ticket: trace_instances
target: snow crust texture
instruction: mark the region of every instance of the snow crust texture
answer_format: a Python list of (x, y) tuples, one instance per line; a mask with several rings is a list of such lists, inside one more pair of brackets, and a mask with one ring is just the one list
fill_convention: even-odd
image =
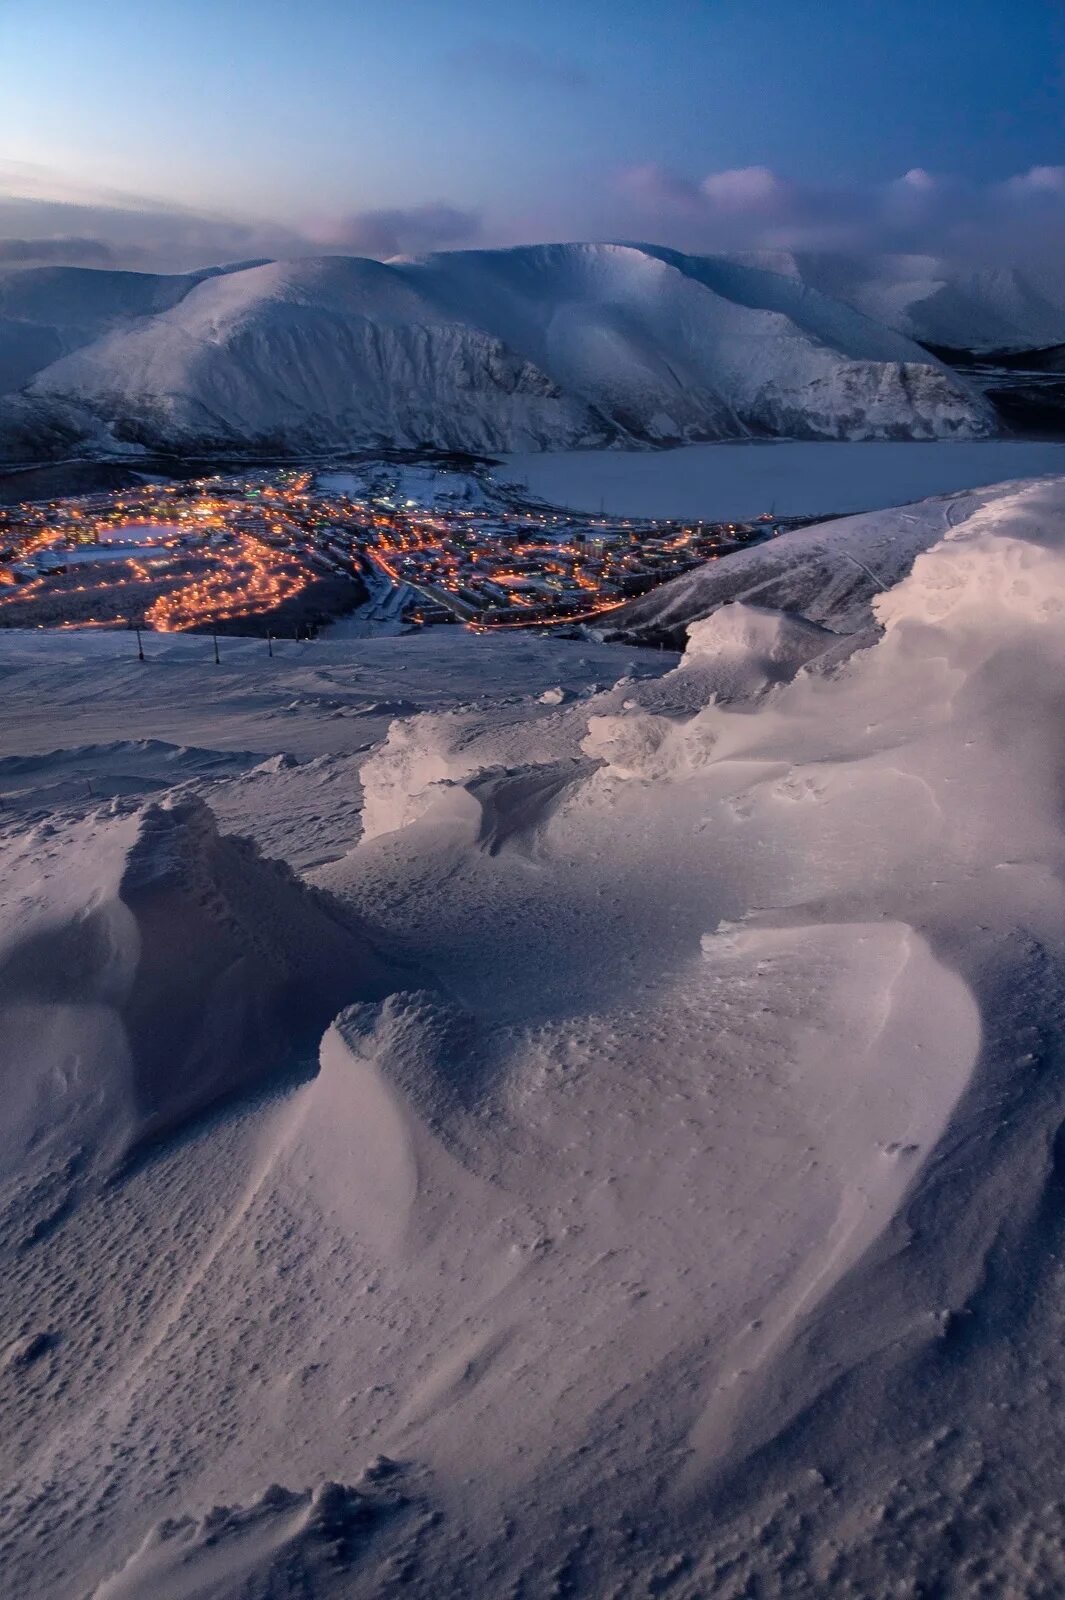
[[(197, 638), (160, 639), (139, 664), (121, 636), (0, 638), (10, 755), (1, 771), (3, 1077), (0, 1594), (63, 1600), (531, 1596), (1045, 1596), (1065, 1585), (1062, 1383), (1065, 898), (1060, 743), (1065, 656), (1065, 480), (1054, 478), (839, 522), (777, 541), (772, 572), (692, 623), (683, 657), (608, 644), (457, 636), (228, 647), (217, 669)], [(836, 583), (843, 554), (878, 574), (859, 596)], [(20, 711), (48, 695), (52, 713), (46, 737)]]
[(76, 438), (109, 448), (324, 450), (364, 446), (423, 446), (485, 451), (658, 444), (771, 435), (832, 439), (971, 438), (995, 432), (994, 415), (980, 396), (910, 338), (782, 272), (643, 246), (575, 244), (444, 254), (388, 263), (345, 257), (314, 258), (172, 279), (74, 269), (29, 269), (0, 280), (0, 383), (10, 391), (0, 407), (0, 448), (9, 458), (67, 449)]

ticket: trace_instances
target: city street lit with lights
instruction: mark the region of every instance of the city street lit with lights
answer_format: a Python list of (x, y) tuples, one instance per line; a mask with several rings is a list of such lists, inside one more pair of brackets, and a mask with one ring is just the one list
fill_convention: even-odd
[(550, 507), (476, 469), (452, 471), (374, 461), (341, 470), (249, 470), (0, 507), (0, 627), (139, 628), (157, 631), (306, 632), (361, 608), (369, 618), (383, 614), (405, 627), (455, 622), (477, 630), (588, 621), (705, 561), (765, 537), (779, 525), (770, 516), (739, 524), (597, 517)]

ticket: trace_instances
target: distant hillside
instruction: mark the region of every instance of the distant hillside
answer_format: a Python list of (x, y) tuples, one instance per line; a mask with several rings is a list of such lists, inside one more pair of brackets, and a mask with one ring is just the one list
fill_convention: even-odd
[(828, 253), (779, 251), (747, 254), (729, 258), (749, 269), (789, 278), (793, 284), (833, 298), (923, 344), (967, 351), (1029, 350), (1065, 341), (1065, 294), (1013, 268), (970, 269), (934, 257), (911, 255), (857, 257)]
[(846, 439), (975, 437), (995, 430), (994, 412), (972, 386), (907, 337), (788, 274), (730, 258), (691, 257), (647, 246), (577, 244), (441, 254), (394, 264), (340, 256), (261, 264), (174, 279), (76, 269), (29, 269), (0, 278), (0, 368), (8, 391), (0, 406), (0, 456), (19, 461), (92, 447), (305, 452), (366, 446), (437, 447), (484, 451), (673, 443), (751, 436)]

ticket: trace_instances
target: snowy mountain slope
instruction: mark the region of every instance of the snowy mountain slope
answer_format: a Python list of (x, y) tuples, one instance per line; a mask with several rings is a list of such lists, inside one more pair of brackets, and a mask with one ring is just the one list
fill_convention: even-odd
[(327, 258), (296, 263), (275, 263), (199, 283), (173, 310), (143, 326), (98, 342), (38, 376), (32, 395), (59, 394), (126, 421), (127, 430), (170, 441), (253, 443), (275, 437), (292, 445), (338, 447), (353, 441), (413, 445), (431, 441), (447, 446), (490, 448), (500, 438), (520, 437), (535, 447), (553, 427), (593, 443), (602, 434), (584, 409), (564, 398), (546, 376), (479, 329), (447, 318), (393, 269), (373, 261)]
[(71, 267), (40, 267), (0, 272), (0, 395), (20, 388), (45, 366), (109, 333), (170, 309), (202, 279), (241, 270), (247, 263), (184, 275), (165, 275)]
[[(214, 669), (196, 638), (154, 640), (142, 665), (121, 636), (0, 637), (9, 773), (39, 820), (0, 809), (4, 940), (83, 922), (57, 906), (110, 914), (131, 854), (146, 848), (153, 882), (172, 827), (200, 860), (255, 861), (247, 876), (215, 871), (245, 939), (232, 983), (268, 981), (279, 930), (313, 951), (307, 891), (210, 826), (186, 787), (145, 814), (129, 788), (116, 808), (47, 787), (48, 739), (59, 783), (97, 753), (101, 781), (156, 784), (166, 752), (127, 748), (149, 725), (190, 752), (187, 769), (230, 829), (271, 840), (302, 794), (303, 825), (285, 847), (307, 853), (312, 828), (349, 830), (349, 847), (311, 875), (365, 940), (403, 953), (404, 971), (369, 995), (362, 955), (352, 957), (348, 994), (321, 1029), (317, 1074), (165, 1140), (119, 1182), (81, 1186), (37, 1137), (1, 1153), (0, 1595), (63, 1600), (351, 1597), (598, 1596), (1046, 1595), (1065, 1584), (1063, 1426), (1052, 1396), (1062, 1381), (1065, 879), (1058, 748), (1065, 666), (1065, 480), (1056, 478), (903, 510), (936, 529), (871, 602), (876, 628), (841, 662), (830, 630), (745, 600), (695, 624), (683, 660), (602, 645), (462, 636), (228, 650)], [(38, 1003), (43, 979), (60, 974), (50, 1034), (38, 1027), (35, 1081), (61, 1092), (94, 1049), (123, 973), (121, 940), (93, 938), (100, 959), (9, 964), (5, 1004)], [(188, 872), (163, 870), (188, 909), (167, 900), (147, 942), (166, 981), (151, 1008), (159, 1038), (205, 994), (187, 934), (216, 924)], [(895, 548), (897, 511), (828, 524), (817, 536), (881, 560)], [(92, 1163), (106, 1134), (88, 1115), (71, 1161)], [(25, 1040), (8, 1024), (0, 1048), (17, 1084)], [(808, 553), (796, 541), (797, 594), (812, 615)], [(368, 826), (356, 843), (345, 805), (357, 786)], [(202, 1009), (225, 1063), (225, 1007)], [(278, 904), (261, 897), (261, 872), (286, 887)], [(375, 712), (402, 680), (405, 706)], [(23, 714), (48, 697), (49, 726)]]
[(153, 315), (178, 302), (194, 280), (188, 278), (65, 267), (44, 267), (0, 273), (0, 394), (22, 387), (38, 371), (73, 350), (93, 341), (115, 326), (127, 325), (137, 318)]
[[(933, 345), (966, 350), (1033, 349), (1065, 341), (1065, 297), (1013, 268), (968, 269), (934, 257), (907, 255), (857, 257), (811, 252), (765, 251), (731, 258), (740, 266), (779, 275), (857, 309), (870, 318), (909, 337)], [(721, 258), (708, 258), (713, 269)]]
[[(844, 308), (819, 304), (808, 313), (796, 296), (737, 294), (732, 284), (707, 281), (697, 261), (650, 247), (572, 245), (511, 252), (462, 252), (430, 258), (409, 268), (459, 315), (473, 307), (506, 344), (526, 351), (569, 392), (582, 393), (636, 434), (674, 440), (697, 433), (714, 436), (745, 431), (823, 433), (847, 432), (845, 389), (851, 383), (870, 413), (853, 425), (877, 433), (890, 429), (892, 410), (906, 409), (900, 365), (926, 362), (910, 343), (872, 326)], [(935, 430), (934, 411), (940, 404), (945, 428), (952, 408), (935, 372), (913, 374), (913, 409), (920, 412), (923, 386), (927, 410), (913, 426)]]
[[(1065, 304), (1050, 299), (1016, 269), (987, 269), (949, 276), (942, 286), (924, 298), (910, 303), (908, 325), (914, 336), (928, 343), (971, 349), (1031, 348), (1060, 342), (1065, 335)], [(883, 298), (878, 295), (871, 298), (871, 310), (874, 315)]]
[(757, 262), (723, 256), (687, 256), (659, 247), (651, 247), (651, 252), (725, 298), (751, 308), (769, 310), (785, 316), (826, 343), (866, 359), (880, 361), (904, 361), (913, 359), (913, 342), (881, 318), (876, 320), (801, 278), (797, 270), (763, 269)]
[(153, 316), (113, 330), (45, 367), (0, 412), (0, 437), (14, 456), (37, 427), (43, 434), (80, 413), (88, 432), (111, 426), (117, 440), (161, 445), (309, 449), (372, 443), (494, 450), (618, 442), (651, 443), (777, 433), (836, 438), (978, 436), (994, 430), (993, 415), (976, 393), (917, 346), (821, 296), (789, 293), (777, 275), (722, 268), (716, 275), (693, 259), (633, 245), (558, 245), (485, 252), (456, 252), (388, 264), (338, 257), (270, 264), (202, 279)]
[(1017, 485), (1010, 484), (923, 501), (897, 509), (888, 521), (880, 511), (812, 525), (702, 565), (609, 612), (602, 635), (639, 642), (668, 641), (681, 648), (688, 627), (734, 601), (785, 610), (844, 635), (860, 634), (872, 625), (875, 597), (909, 573), (915, 558), (985, 501), (1013, 496)]

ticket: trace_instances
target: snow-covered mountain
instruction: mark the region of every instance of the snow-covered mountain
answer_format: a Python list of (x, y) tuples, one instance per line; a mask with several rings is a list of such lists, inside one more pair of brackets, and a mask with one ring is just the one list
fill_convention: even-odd
[(116, 329), (123, 329), (175, 306), (198, 282), (252, 265), (245, 263), (184, 275), (165, 275), (61, 266), (0, 272), (0, 395), (19, 388), (53, 362)]
[(729, 258), (752, 271), (785, 277), (795, 286), (826, 295), (915, 340), (952, 349), (977, 351), (1034, 349), (1065, 342), (1065, 292), (1012, 268), (965, 268), (936, 257), (903, 254), (861, 257), (815, 252), (762, 251)]
[(10, 275), (0, 336), (15, 389), (0, 409), (0, 447), (11, 459), (81, 432), (102, 442), (185, 448), (332, 449), (363, 445), (434, 446), (493, 451), (773, 435), (819, 438), (945, 438), (993, 432), (994, 414), (974, 390), (907, 338), (787, 275), (736, 262), (641, 246), (580, 244), (441, 254), (388, 264), (341, 256), (272, 263), (191, 278), (162, 279), (93, 272)]

